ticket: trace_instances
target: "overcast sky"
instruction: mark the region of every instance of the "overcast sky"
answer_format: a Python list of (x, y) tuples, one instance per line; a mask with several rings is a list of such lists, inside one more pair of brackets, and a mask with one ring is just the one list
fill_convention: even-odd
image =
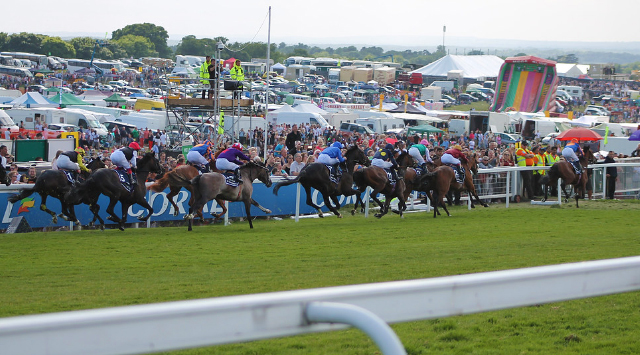
[(455, 42), (455, 38), (501, 39), (547, 41), (626, 42), (640, 40), (640, 27), (637, 16), (640, 11), (640, 0), (547, 0), (525, 1), (503, 0), (416, 0), (394, 1), (365, 0), (323, 1), (262, 0), (210, 1), (140, 0), (136, 1), (32, 0), (27, 2), (6, 0), (2, 6), (4, 16), (0, 24), (0, 32), (28, 32), (72, 36), (78, 33), (109, 33), (130, 24), (148, 22), (164, 27), (172, 39), (179, 39), (185, 35), (194, 35), (198, 38), (224, 36), (233, 41), (256, 41), (267, 42), (268, 6), (272, 7), (271, 30), (271, 43), (278, 43), (334, 44), (399, 45), (434, 47), (442, 43), (443, 26), (446, 25), (446, 37)]

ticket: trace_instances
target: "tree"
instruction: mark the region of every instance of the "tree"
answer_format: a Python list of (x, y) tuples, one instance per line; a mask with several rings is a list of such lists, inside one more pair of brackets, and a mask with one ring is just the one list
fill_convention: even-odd
[(64, 58), (76, 58), (76, 50), (72, 44), (63, 40), (59, 37), (46, 37), (42, 42), (42, 50), (44, 54), (49, 55), (56, 56)]
[(20, 32), (22, 33), (14, 34), (9, 36), (9, 40), (7, 45), (7, 49), (11, 51), (22, 52), (37, 53), (41, 53), (41, 48), (42, 40), (44, 36), (25, 32)]
[(201, 55), (201, 49), (200, 41), (193, 35), (190, 35), (183, 37), (181, 41), (176, 48), (176, 54), (187, 55)]
[(74, 37), (70, 41), (74, 48), (76, 53), (76, 57), (79, 59), (91, 59), (92, 54), (95, 42), (95, 39), (88, 37)]
[(221, 36), (220, 36), (213, 38), (214, 43), (216, 43), (220, 42), (226, 45), (228, 43), (229, 39), (225, 37)]
[(519, 53), (514, 56), (518, 57), (523, 56), (527, 56), (527, 54), (522, 52)]
[(173, 54), (167, 45), (168, 33), (162, 26), (157, 26), (150, 23), (145, 23), (141, 24), (134, 24), (125, 26), (125, 27), (112, 32), (112, 40), (117, 40), (125, 36), (130, 35), (145, 37), (154, 45), (154, 50), (158, 52), (158, 55), (164, 58), (170, 58)]
[(296, 56), (309, 57), (309, 54), (306, 49), (300, 48), (295, 48), (291, 54), (292, 56)]
[(9, 39), (9, 38), (8, 34), (4, 32), (0, 32), (0, 51), (6, 51)]
[(128, 55), (136, 58), (145, 57), (154, 57), (159, 54), (155, 51), (155, 47), (151, 40), (145, 37), (141, 36), (133, 35), (129, 34), (121, 37), (113, 41), (114, 42), (123, 49), (125, 50)]
[(568, 54), (566, 55), (561, 55), (556, 58), (555, 61), (562, 63), (579, 63), (579, 59), (578, 58), (575, 54)]

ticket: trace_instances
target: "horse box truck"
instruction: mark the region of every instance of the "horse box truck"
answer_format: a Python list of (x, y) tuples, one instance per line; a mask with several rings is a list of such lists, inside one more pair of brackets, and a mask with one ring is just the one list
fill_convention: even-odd
[(36, 122), (50, 124), (54, 124), (63, 123), (75, 125), (79, 127), (95, 129), (100, 136), (106, 136), (108, 133), (106, 129), (91, 112), (80, 109), (76, 109), (38, 108), (19, 108), (6, 111), (16, 124), (23, 123), (25, 129), (35, 129)]

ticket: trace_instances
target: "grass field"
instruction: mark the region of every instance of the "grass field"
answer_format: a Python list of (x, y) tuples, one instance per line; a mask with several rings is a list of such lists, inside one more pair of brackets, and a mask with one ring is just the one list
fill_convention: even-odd
[[(516, 204), (507, 209), (501, 204), (469, 211), (464, 207), (452, 207), (452, 216), (435, 219), (424, 213), (410, 213), (402, 220), (394, 214), (381, 219), (356, 217), (291, 220), (258, 220), (251, 231), (246, 222), (237, 222), (230, 226), (214, 225), (197, 227), (189, 234), (186, 227), (95, 231), (37, 233), (0, 236), (0, 317), (18, 315), (320, 287), (423, 278), (628, 256), (640, 254), (637, 220), (640, 204), (634, 201), (583, 201), (579, 210), (569, 203), (557, 208)], [(640, 352), (640, 292), (624, 294), (471, 315), (392, 325), (410, 354), (635, 354)], [(380, 352), (373, 342), (358, 330), (349, 330), (182, 351), (171, 354), (374, 354)]]

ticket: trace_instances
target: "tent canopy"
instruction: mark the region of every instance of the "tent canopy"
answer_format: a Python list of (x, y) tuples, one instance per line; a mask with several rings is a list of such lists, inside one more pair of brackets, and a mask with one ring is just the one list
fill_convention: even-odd
[(68, 105), (93, 105), (78, 98), (72, 94), (66, 93), (62, 93), (62, 97), (61, 99), (60, 94), (58, 94), (52, 98), (51, 97), (51, 101), (55, 104), (56, 104), (60, 103), (61, 107), (65, 107)]
[(107, 102), (125, 103), (128, 101), (119, 95), (116, 93), (115, 93), (110, 96), (104, 99), (103, 100)]
[(447, 73), (452, 70), (462, 70), (464, 78), (474, 79), (492, 77), (497, 77), (504, 60), (494, 55), (473, 55), (469, 56), (459, 55), (448, 55), (440, 59), (421, 68), (415, 70), (410, 73), (419, 73), (425, 76), (447, 77)]
[(427, 124), (423, 124), (421, 125), (412, 127), (408, 127), (408, 134), (417, 133), (428, 133), (426, 134), (433, 133), (444, 133), (444, 131), (437, 128), (431, 125)]
[(37, 107), (52, 107), (56, 106), (55, 103), (49, 100), (39, 93), (37, 92), (28, 92), (8, 103), (10, 105), (16, 106)]

